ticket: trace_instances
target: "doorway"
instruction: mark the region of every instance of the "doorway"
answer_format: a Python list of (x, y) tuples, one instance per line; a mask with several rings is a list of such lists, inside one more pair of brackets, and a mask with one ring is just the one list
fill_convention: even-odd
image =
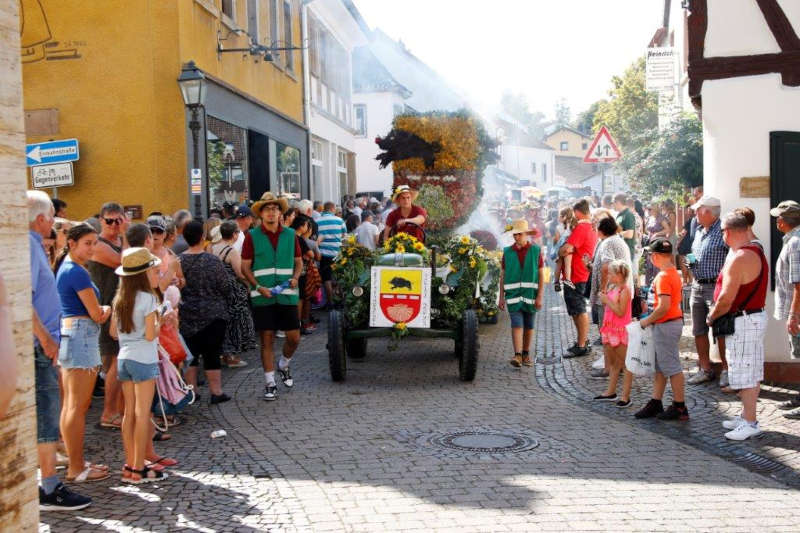
[[(770, 178), (771, 198), (770, 205), (774, 206), (785, 200), (800, 200), (800, 182), (797, 178), (800, 173), (800, 132), (779, 131), (770, 133)], [(775, 287), (775, 266), (782, 247), (782, 235), (772, 222), (771, 227), (771, 281), (772, 291)]]

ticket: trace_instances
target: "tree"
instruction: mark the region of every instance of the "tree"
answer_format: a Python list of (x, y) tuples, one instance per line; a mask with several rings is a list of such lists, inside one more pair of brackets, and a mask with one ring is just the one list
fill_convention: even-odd
[(591, 135), (594, 131), (594, 118), (600, 105), (606, 103), (606, 100), (600, 100), (591, 104), (588, 109), (578, 114), (573, 123), (573, 128), (587, 135)]
[(571, 118), (571, 111), (566, 99), (562, 98), (556, 102), (554, 111), (555, 121), (558, 126), (568, 126), (570, 122)]
[(519, 122), (527, 131), (531, 135), (537, 138), (544, 137), (544, 123), (545, 115), (540, 112), (530, 110), (526, 97), (521, 93), (513, 93), (509, 91), (505, 91), (502, 96), (501, 101), (501, 106), (503, 111)]
[(645, 61), (644, 56), (630, 65), (621, 77), (615, 75), (612, 79), (613, 88), (609, 91), (610, 99), (599, 103), (593, 119), (593, 126), (595, 130), (605, 125), (618, 142), (623, 152), (637, 149), (637, 139), (645, 132), (658, 126), (658, 106), (656, 93), (645, 91)]
[(695, 114), (685, 114), (675, 120), (669, 128), (660, 132), (655, 128), (651, 128), (634, 137), (631, 142), (634, 148), (624, 153), (618, 165), (627, 175), (632, 188), (646, 197), (665, 195), (678, 198), (690, 187), (701, 185), (703, 181), (703, 141), (702, 124)]

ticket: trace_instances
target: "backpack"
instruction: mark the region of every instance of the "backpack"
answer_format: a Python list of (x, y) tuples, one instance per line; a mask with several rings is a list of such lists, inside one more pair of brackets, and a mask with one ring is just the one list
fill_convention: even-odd
[(166, 432), (169, 426), (167, 415), (177, 414), (187, 406), (193, 403), (195, 399), (195, 393), (192, 386), (186, 384), (175, 366), (171, 362), (169, 353), (159, 345), (158, 350), (158, 359), (159, 375), (156, 380), (156, 392), (153, 402), (152, 411), (155, 415), (163, 418), (164, 426), (160, 427), (154, 420), (154, 424), (159, 431)]

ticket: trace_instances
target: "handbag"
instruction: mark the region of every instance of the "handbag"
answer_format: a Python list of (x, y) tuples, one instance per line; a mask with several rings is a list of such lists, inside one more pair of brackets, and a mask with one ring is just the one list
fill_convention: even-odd
[(304, 293), (308, 299), (311, 299), (312, 297), (322, 285), (321, 275), (318, 268), (313, 260), (309, 260), (306, 265), (305, 289)]
[[(721, 337), (733, 335), (735, 331), (735, 320), (737, 311), (729, 311), (729, 312), (717, 318), (713, 321), (711, 326), (714, 339)], [(751, 293), (743, 303), (741, 309), (745, 308), (759, 287), (759, 283), (757, 283)]]
[(178, 365), (186, 359), (187, 354), (179, 338), (177, 329), (171, 323), (162, 323), (158, 340), (159, 345), (166, 351), (169, 356), (170, 360), (173, 365)]

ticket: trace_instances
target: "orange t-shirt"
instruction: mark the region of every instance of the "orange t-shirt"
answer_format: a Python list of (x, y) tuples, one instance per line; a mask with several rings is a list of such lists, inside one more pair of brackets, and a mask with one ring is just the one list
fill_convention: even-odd
[(655, 290), (656, 305), (657, 307), (657, 298), (663, 295), (670, 295), (670, 307), (667, 313), (655, 323), (660, 323), (665, 322), (679, 318), (682, 318), (683, 314), (681, 309), (682, 291), (682, 282), (679, 274), (676, 268), (673, 267), (662, 271), (655, 277), (653, 285)]

